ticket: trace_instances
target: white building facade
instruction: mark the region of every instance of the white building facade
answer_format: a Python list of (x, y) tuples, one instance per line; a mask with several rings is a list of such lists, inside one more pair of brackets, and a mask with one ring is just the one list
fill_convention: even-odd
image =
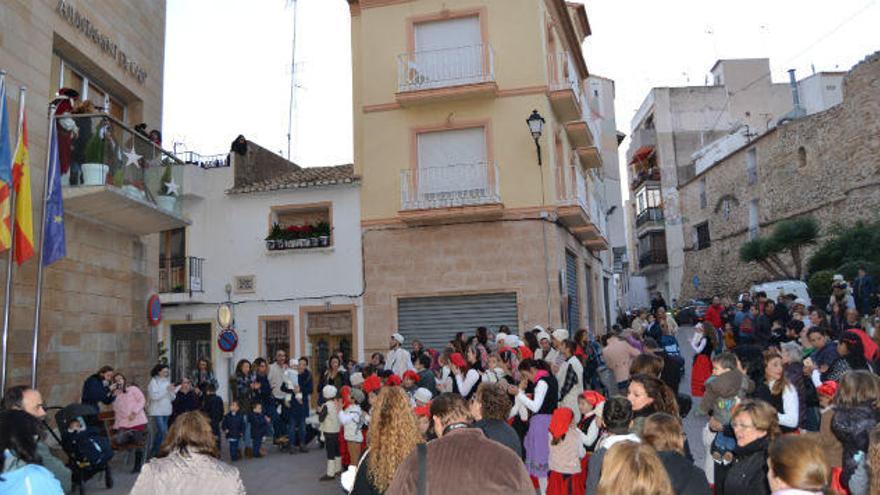
[[(183, 231), (166, 232), (160, 250), (160, 296), (164, 307), (160, 335), (175, 379), (190, 373), (200, 357), (210, 359), (220, 386), (219, 394), (228, 399), (228, 379), (240, 359), (272, 358), (277, 350), (284, 349), (290, 357), (308, 356), (313, 373), (320, 373), (330, 353), (342, 352), (346, 359), (363, 360), (363, 281), (360, 224), (359, 178), (353, 176), (351, 166), (300, 168), (248, 142), (248, 155), (230, 154), (232, 166), (205, 169), (191, 166), (187, 180), (192, 186), (183, 200), (184, 215), (192, 224)], [(222, 352), (216, 342), (221, 331), (217, 322), (218, 304), (231, 302), (238, 344), (233, 352)], [(287, 240), (265, 240), (277, 231), (286, 231)], [(320, 237), (315, 230), (323, 224), (331, 233)]]

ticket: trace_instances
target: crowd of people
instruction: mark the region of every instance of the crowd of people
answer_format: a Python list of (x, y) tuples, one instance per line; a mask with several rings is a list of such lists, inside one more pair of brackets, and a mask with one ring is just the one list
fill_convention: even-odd
[[(244, 493), (238, 470), (219, 459), (225, 449), (230, 460), (268, 455), (265, 439), (287, 454), (304, 453), (317, 437), (327, 458), (321, 481), (338, 480), (350, 494), (416, 494), (427, 484), (433, 493), (468, 492), (530, 494), (725, 494), (840, 493), (857, 495), (880, 492), (880, 378), (873, 372), (880, 357), (872, 318), (844, 299), (832, 299), (832, 319), (824, 310), (783, 294), (775, 301), (760, 293), (729, 305), (716, 297), (688, 341), (694, 358), (687, 363), (680, 347), (678, 325), (662, 306), (643, 312), (598, 338), (589, 331), (536, 327), (521, 334), (502, 326), (493, 331), (481, 326), (470, 337), (461, 332), (439, 350), (394, 334), (385, 353), (374, 352), (367, 363), (348, 362), (341, 353), (330, 356), (320, 377), (312, 378), (308, 358), (289, 359), (285, 350), (278, 350), (271, 365), (266, 359), (240, 360), (231, 379), (227, 404), (217, 394), (218, 384), (209, 361), (202, 359), (192, 374), (172, 384), (168, 365), (155, 365), (145, 393), (107, 365), (84, 381), (81, 403), (96, 413), (103, 403), (114, 410), (114, 445), (135, 448), (133, 471), (140, 472), (132, 494), (155, 493), (161, 487), (174, 486), (177, 494), (211, 486), (210, 493)], [(0, 487), (4, 493), (28, 493), (14, 487), (45, 486), (35, 493), (55, 494), (70, 490), (71, 472), (46, 448), (43, 403), (38, 390), (15, 386), (6, 392), (0, 420), (0, 450), (5, 458)], [(110, 486), (109, 444), (101, 443), (91, 415), (68, 416), (58, 429), (96, 450), (94, 464), (103, 466)], [(707, 417), (701, 438), (687, 438), (682, 421), (691, 412)], [(691, 367), (689, 391), (681, 393), (686, 365)], [(699, 448), (705, 461), (697, 466), (693, 455)]]

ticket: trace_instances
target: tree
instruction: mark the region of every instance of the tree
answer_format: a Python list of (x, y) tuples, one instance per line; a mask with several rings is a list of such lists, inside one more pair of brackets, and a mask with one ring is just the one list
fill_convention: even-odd
[[(801, 279), (803, 275), (803, 248), (816, 243), (819, 232), (818, 222), (812, 217), (800, 217), (778, 222), (771, 235), (750, 240), (741, 246), (739, 256), (741, 261), (748, 263), (754, 262), (759, 264), (773, 277), (779, 279), (784, 278)], [(784, 253), (789, 253), (794, 269), (794, 273), (789, 269), (789, 265), (781, 258)]]
[(842, 266), (855, 261), (864, 262), (875, 265), (880, 265), (880, 240), (880, 220), (869, 222), (860, 221), (848, 227), (838, 225), (831, 228), (829, 238), (821, 244), (809, 259), (807, 264), (809, 272), (813, 273), (822, 270), (831, 270), (838, 272)]

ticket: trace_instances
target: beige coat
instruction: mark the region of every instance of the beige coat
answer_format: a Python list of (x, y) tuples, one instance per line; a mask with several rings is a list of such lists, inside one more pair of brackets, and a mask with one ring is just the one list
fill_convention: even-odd
[(602, 350), (602, 355), (607, 367), (613, 371), (617, 383), (624, 382), (630, 378), (630, 367), (633, 359), (638, 356), (640, 352), (628, 344), (625, 340), (615, 337), (608, 338), (608, 345)]
[(184, 495), (199, 494), (222, 495), (245, 495), (246, 491), (239, 474), (238, 469), (208, 455), (196, 454), (185, 456), (176, 451), (166, 457), (155, 459), (144, 465), (129, 495)]

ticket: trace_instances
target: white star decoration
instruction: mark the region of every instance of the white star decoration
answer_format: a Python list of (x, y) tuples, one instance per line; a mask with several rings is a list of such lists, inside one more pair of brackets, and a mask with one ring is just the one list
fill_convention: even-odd
[(179, 195), (179, 191), (180, 185), (176, 184), (172, 177), (171, 182), (164, 182), (165, 186), (168, 196), (174, 196)]
[(131, 165), (135, 165), (136, 167), (140, 168), (139, 161), (143, 156), (137, 154), (133, 149), (129, 151), (122, 154), (126, 157), (126, 167)]

